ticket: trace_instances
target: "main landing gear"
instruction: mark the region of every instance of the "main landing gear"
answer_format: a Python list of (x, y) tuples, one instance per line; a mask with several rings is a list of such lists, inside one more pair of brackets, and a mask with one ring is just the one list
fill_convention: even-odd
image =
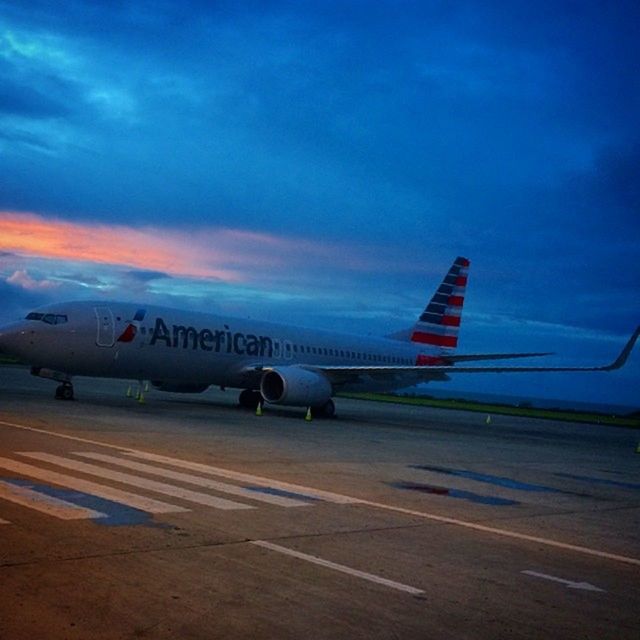
[(262, 397), (259, 391), (244, 389), (240, 394), (238, 399), (240, 406), (247, 409), (256, 410), (258, 404), (262, 403), (263, 401)]
[(74, 391), (73, 386), (70, 382), (66, 382), (59, 385), (56, 389), (55, 398), (61, 400), (74, 400)]
[[(263, 403), (263, 398), (260, 392), (255, 390), (245, 389), (239, 395), (238, 402), (241, 407), (247, 409), (254, 411), (257, 409), (258, 405)], [(315, 418), (334, 418), (336, 413), (335, 405), (332, 399), (330, 399), (322, 405), (311, 407), (311, 415)]]
[(324, 405), (311, 407), (311, 412), (313, 417), (322, 418), (334, 418), (336, 413), (334, 401), (330, 398)]

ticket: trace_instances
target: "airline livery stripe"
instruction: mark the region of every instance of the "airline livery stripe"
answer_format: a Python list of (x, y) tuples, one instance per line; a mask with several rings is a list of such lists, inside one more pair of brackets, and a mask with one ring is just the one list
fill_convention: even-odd
[(9, 482), (0, 481), (0, 498), (38, 511), (63, 520), (89, 519), (93, 518), (106, 517), (104, 513), (82, 507), (66, 501), (40, 493), (29, 488), (15, 485)]
[(427, 333), (416, 331), (412, 334), (411, 341), (420, 343), (446, 347), (457, 347), (457, 336), (442, 336), (431, 333)]
[(185, 512), (189, 509), (141, 496), (89, 481), (80, 479), (53, 471), (43, 469), (27, 464), (9, 459), (0, 458), (0, 467), (15, 473), (51, 483), (63, 486), (119, 503), (150, 513), (162, 513)]
[(443, 336), (457, 336), (459, 332), (459, 328), (454, 326), (447, 326), (443, 324), (439, 324), (418, 322), (414, 327), (414, 331), (422, 331), (425, 333)]
[(459, 327), (461, 322), (461, 318), (458, 316), (443, 316), (442, 320), (442, 324), (446, 326)]
[(461, 287), (465, 287), (467, 283), (467, 277), (465, 276), (460, 276), (455, 279), (455, 285)]
[(253, 506), (243, 504), (163, 483), (133, 475), (110, 470), (105, 468), (45, 453), (31, 452), (21, 452), (20, 455), (57, 465), (83, 473), (96, 476), (178, 498), (191, 502), (225, 510), (253, 509)]
[(451, 296), (441, 293), (437, 293), (432, 297), (431, 302), (437, 303), (445, 305), (449, 304), (449, 300), (451, 299)]
[(430, 302), (426, 308), (425, 307), (425, 312), (440, 314), (444, 313), (447, 307), (446, 304), (442, 304), (438, 303)]
[(280, 489), (301, 495), (339, 504), (352, 504), (361, 503), (359, 499), (289, 483), (274, 480), (267, 478), (229, 470), (203, 464), (140, 451), (122, 451), (125, 455), (184, 468), (209, 474), (265, 487)]
[(456, 296), (454, 295), (449, 297), (447, 304), (450, 306), (454, 306), (461, 307), (463, 306), (464, 298), (461, 296)]
[(310, 506), (310, 503), (282, 496), (266, 494), (258, 494), (254, 491), (237, 486), (194, 475), (183, 473), (146, 464), (99, 453), (85, 452), (73, 452), (74, 455), (121, 466), (153, 475), (158, 475), (170, 479), (242, 497), (286, 507), (299, 507)]

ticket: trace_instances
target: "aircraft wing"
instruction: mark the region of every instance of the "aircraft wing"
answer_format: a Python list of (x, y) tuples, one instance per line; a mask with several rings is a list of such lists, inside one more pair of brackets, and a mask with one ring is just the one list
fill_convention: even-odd
[(527, 358), (546, 356), (550, 355), (554, 355), (553, 352), (536, 352), (534, 353), (503, 353), (489, 354), (485, 353), (481, 354), (454, 354), (450, 355), (436, 356), (442, 359), (444, 364), (462, 362), (492, 360)]
[[(621, 368), (626, 362), (640, 334), (640, 326), (638, 326), (615, 360), (609, 364), (581, 367), (555, 366), (551, 367), (533, 366), (456, 366), (452, 364), (412, 366), (373, 366), (323, 365), (299, 363), (294, 366), (323, 373), (335, 387), (360, 380), (399, 382), (408, 386), (422, 382), (448, 380), (451, 374), (466, 373), (518, 373), (610, 371)], [(257, 363), (242, 368), (241, 373), (246, 383), (258, 384), (261, 376), (266, 371), (276, 367), (272, 364)], [(495, 359), (536, 356), (544, 354), (481, 354), (458, 357), (466, 360)], [(456, 356), (444, 356), (448, 362), (456, 361)]]
[[(413, 378), (417, 381), (446, 380), (450, 374), (465, 373), (520, 373), (553, 372), (608, 371), (619, 369), (625, 364), (640, 334), (640, 325), (629, 339), (616, 359), (610, 364), (581, 367), (556, 366), (552, 367), (526, 366), (522, 367), (498, 366), (480, 366), (476, 367), (443, 365), (409, 366), (396, 367), (392, 366), (374, 366), (370, 367), (348, 366), (314, 366), (306, 367), (321, 371), (333, 382), (337, 384), (342, 383), (366, 376), (371, 379), (391, 379), (396, 376), (407, 376)], [(501, 354), (505, 357), (511, 357), (506, 354)]]

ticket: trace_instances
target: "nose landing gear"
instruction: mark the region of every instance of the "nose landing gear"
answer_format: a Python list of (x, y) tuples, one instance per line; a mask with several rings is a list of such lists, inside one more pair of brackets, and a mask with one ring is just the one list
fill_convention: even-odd
[(56, 399), (65, 400), (74, 400), (74, 393), (73, 384), (66, 382), (61, 384), (56, 388), (55, 397)]

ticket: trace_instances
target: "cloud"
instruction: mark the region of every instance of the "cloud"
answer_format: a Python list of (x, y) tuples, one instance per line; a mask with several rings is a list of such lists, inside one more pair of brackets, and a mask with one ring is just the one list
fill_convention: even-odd
[(171, 277), (202, 278), (230, 283), (251, 282), (306, 282), (310, 272), (322, 268), (315, 278), (320, 285), (331, 280), (337, 272), (347, 273), (373, 270), (397, 270), (397, 260), (380, 248), (376, 251), (355, 245), (317, 242), (306, 239), (266, 233), (208, 226), (179, 229), (169, 227), (121, 225), (61, 220), (30, 213), (0, 211), (0, 250), (34, 258), (128, 267), (127, 276), (143, 282)]
[(143, 282), (147, 282), (153, 280), (171, 278), (169, 274), (160, 271), (142, 270), (131, 270), (124, 273), (129, 278)]
[(59, 283), (45, 279), (37, 280), (30, 276), (26, 270), (17, 270), (10, 276), (6, 278), (6, 282), (12, 285), (21, 287), (31, 291), (37, 291), (54, 289), (60, 286)]
[(36, 118), (47, 118), (64, 116), (70, 113), (69, 107), (46, 95), (32, 87), (13, 82), (9, 79), (0, 75), (2, 86), (0, 93), (0, 113), (14, 114)]

